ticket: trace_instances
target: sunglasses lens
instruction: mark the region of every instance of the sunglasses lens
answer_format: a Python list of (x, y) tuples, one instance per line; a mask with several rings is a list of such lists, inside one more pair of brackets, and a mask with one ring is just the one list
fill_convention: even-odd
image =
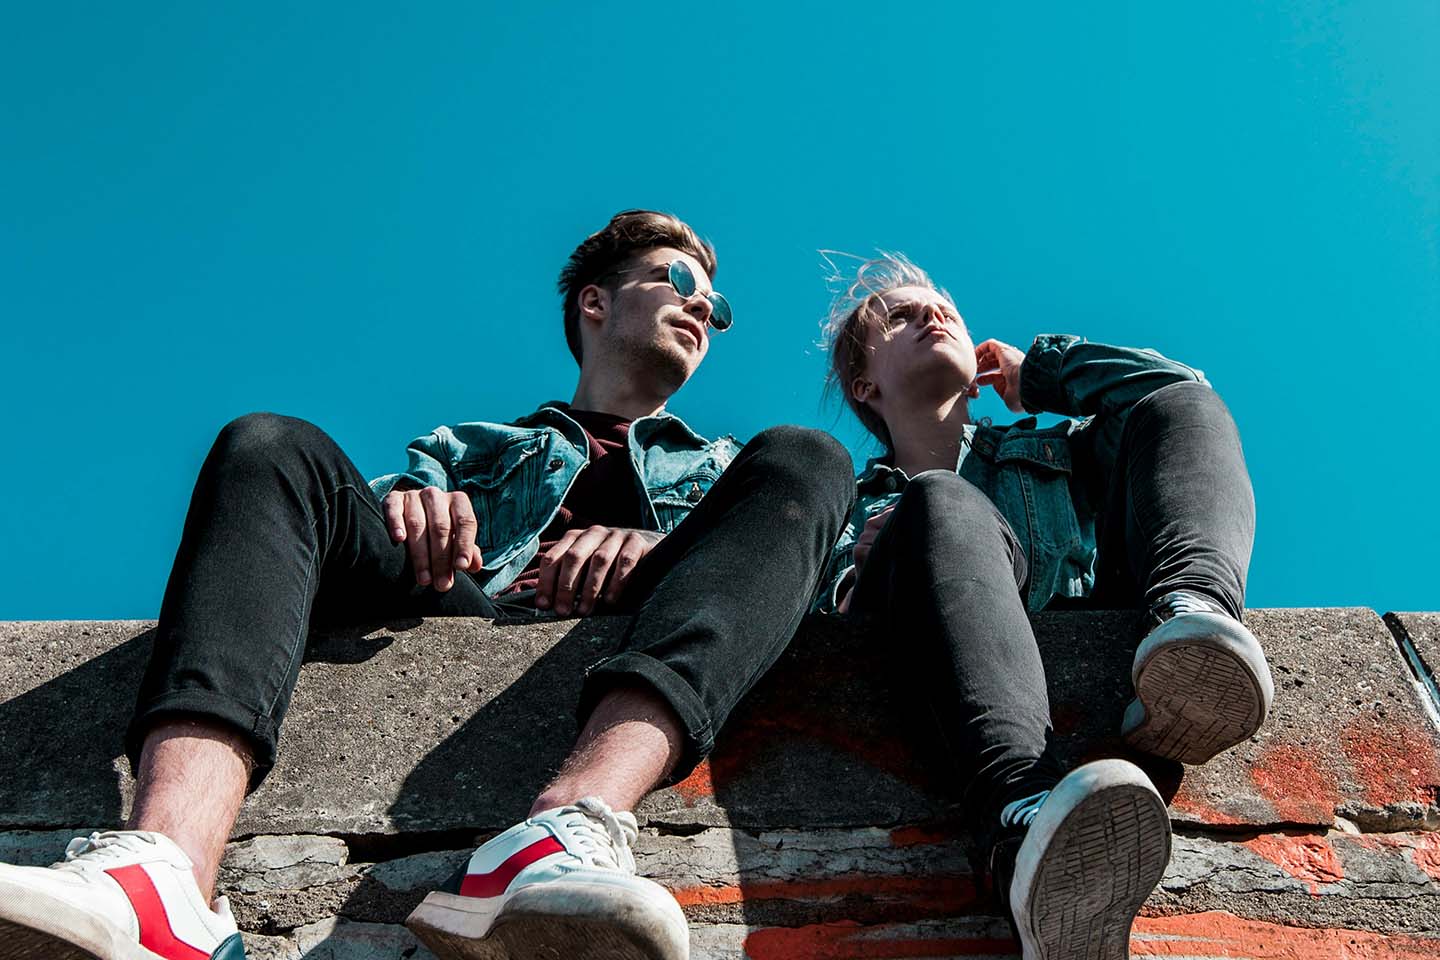
[(733, 325), (733, 317), (730, 305), (724, 296), (714, 292), (709, 298), (712, 305), (712, 312), (709, 323), (716, 331), (725, 331)]
[[(671, 263), (668, 271), (669, 281), (680, 296), (687, 299), (696, 293), (697, 286), (694, 274), (685, 262), (677, 260)], [(707, 298), (713, 306), (709, 322), (711, 327), (718, 331), (724, 331), (732, 325), (733, 319), (731, 308), (727, 300), (720, 294), (712, 292)]]
[(693, 295), (696, 289), (696, 281), (694, 276), (687, 264), (680, 260), (675, 260), (670, 264), (668, 273), (670, 283), (681, 297), (687, 298)]

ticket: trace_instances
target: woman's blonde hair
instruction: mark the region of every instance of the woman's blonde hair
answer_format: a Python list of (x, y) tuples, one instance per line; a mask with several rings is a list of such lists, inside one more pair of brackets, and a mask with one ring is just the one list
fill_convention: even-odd
[[(826, 281), (833, 294), (828, 316), (822, 323), (823, 337), (822, 346), (829, 351), (831, 363), (826, 380), (826, 391), (839, 391), (847, 405), (869, 432), (889, 450), (892, 446), (888, 430), (882, 418), (870, 407), (853, 396), (850, 385), (864, 372), (867, 358), (866, 344), (869, 333), (885, 320), (885, 314), (876, 307), (882, 295), (899, 287), (917, 286), (936, 291), (954, 306), (954, 300), (947, 291), (935, 284), (928, 274), (903, 254), (881, 250), (871, 259), (834, 251), (821, 251), (822, 258), (829, 271)], [(840, 261), (854, 263), (848, 270)]]

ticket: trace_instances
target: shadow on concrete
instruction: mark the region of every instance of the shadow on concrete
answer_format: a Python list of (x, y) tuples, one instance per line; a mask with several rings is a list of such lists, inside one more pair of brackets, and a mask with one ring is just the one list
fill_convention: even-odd
[[(705, 766), (689, 779), (654, 796), (644, 807), (652, 824), (685, 831), (716, 822), (756, 834), (792, 828), (891, 828), (893, 837), (936, 836), (947, 842), (966, 830), (955, 765), (912, 670), (895, 658), (886, 641), (831, 618), (808, 619), (790, 648), (736, 709)], [(563, 760), (577, 733), (573, 712), (585, 669), (613, 651), (625, 622), (618, 618), (560, 623), (563, 634), (515, 679), (462, 723), (410, 771), (387, 813), (403, 837), (352, 839), (353, 859), (374, 862), (425, 851), (450, 851), (444, 869), (461, 869), (473, 845), (520, 820)], [(1056, 730), (1053, 753), (1065, 768), (1103, 756), (1123, 756), (1143, 764), (1168, 800), (1178, 786), (1182, 767), (1135, 756), (1117, 739), (1119, 720), (1130, 698), (1129, 667), (1141, 626), (1133, 613), (1042, 613), (1035, 620), (1048, 678)], [(774, 858), (738, 851), (737, 921), (753, 929), (837, 922), (893, 924), (955, 916), (985, 917), (993, 913), (990, 899), (963, 868), (894, 885), (872, 875), (796, 877), (793, 890), (774, 879)], [(397, 892), (368, 874), (339, 907), (341, 917), (400, 924), (428, 890), (425, 882)], [(353, 631), (347, 639), (328, 638), (315, 644), (314, 657), (360, 656), (353, 644), (366, 635)], [(311, 959), (341, 955), (343, 932), (309, 950)], [(390, 640), (370, 639), (376, 653)], [(444, 883), (436, 873), (428, 885)]]
[(150, 652), (155, 631), (146, 630), (42, 684), (0, 704), (0, 825), (6, 828), (35, 829), (90, 826), (104, 828), (121, 822), (126, 802), (123, 776), (112, 761), (123, 752), (123, 734), (134, 710), (134, 696)]
[[(706, 773), (714, 802), (737, 825), (816, 827), (889, 827), (891, 845), (932, 844), (934, 873), (913, 877), (866, 873), (863, 855), (845, 870), (776, 882), (774, 868), (782, 840), (774, 840), (757, 855), (736, 851), (741, 876), (736, 894), (744, 924), (756, 932), (747, 939), (746, 954), (756, 958), (780, 957), (795, 946), (795, 936), (783, 928), (809, 925), (808, 937), (835, 938), (832, 949), (868, 949), (849, 942), (855, 923), (894, 925), (972, 915), (980, 925), (960, 939), (943, 937), (925, 947), (973, 953), (983, 941), (1006, 953), (1008, 931), (982, 919), (997, 914), (992, 896), (977, 884), (984, 853), (969, 833), (959, 768), (942, 735), (929, 696), (914, 664), (897, 656), (890, 638), (862, 633), (834, 620), (812, 618), (777, 665), (756, 686), (720, 737)], [(1146, 770), (1168, 803), (1177, 790), (1184, 770), (1180, 764), (1136, 754), (1120, 741), (1117, 729), (1131, 696), (1130, 663), (1146, 624), (1134, 612), (1045, 612), (1034, 619), (1045, 666), (1055, 727), (1049, 750), (1063, 770), (1101, 757), (1122, 756)], [(957, 842), (968, 849), (968, 871), (952, 852)], [(681, 792), (698, 795), (707, 783), (681, 784)], [(838, 850), (834, 862), (848, 862), (849, 854)]]
[[(557, 772), (579, 732), (573, 715), (585, 669), (613, 651), (624, 625), (622, 617), (558, 622), (553, 628), (564, 633), (514, 680), (460, 724), (409, 772), (386, 813), (402, 836), (347, 838), (354, 862), (380, 862), (418, 853), (449, 851), (438, 873), (432, 860), (426, 880), (396, 891), (367, 873), (337, 911), (340, 917), (374, 923), (402, 923), (428, 891), (444, 885), (450, 873), (462, 869), (474, 846), (525, 818), (534, 798)], [(343, 927), (313, 947), (305, 955), (315, 960), (346, 955)], [(497, 619), (499, 627), (535, 621)], [(502, 632), (490, 635), (505, 642)]]

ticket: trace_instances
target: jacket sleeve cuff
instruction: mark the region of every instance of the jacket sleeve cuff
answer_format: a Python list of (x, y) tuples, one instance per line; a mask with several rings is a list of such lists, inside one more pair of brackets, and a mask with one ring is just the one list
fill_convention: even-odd
[(404, 473), (400, 473), (382, 476), (369, 481), (369, 485), (376, 499), (381, 500), (393, 490), (422, 489), (427, 485), (414, 476)]
[(1063, 387), (1062, 372), (1065, 352), (1074, 344), (1080, 342), (1082, 338), (1072, 335), (1043, 334), (1035, 338), (1026, 356), (1021, 369), (1021, 402), (1028, 413), (1048, 412), (1064, 414), (1069, 413), (1071, 405)]

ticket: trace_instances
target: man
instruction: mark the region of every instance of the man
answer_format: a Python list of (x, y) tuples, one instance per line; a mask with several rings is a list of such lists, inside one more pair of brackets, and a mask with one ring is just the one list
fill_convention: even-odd
[(240, 804), (269, 771), (311, 624), (412, 615), (495, 615), (497, 605), (526, 603), (562, 614), (635, 613), (618, 654), (587, 674), (578, 710), (583, 726), (574, 750), (524, 821), (476, 850), (457, 889), (431, 893), (407, 922), (441, 958), (585, 956), (586, 946), (603, 945), (616, 956), (678, 960), (688, 956), (688, 932), (677, 902), (654, 882), (634, 876), (635, 804), (656, 785), (683, 777), (708, 751), (732, 706), (783, 650), (808, 606), (853, 497), (849, 458), (837, 443), (819, 432), (783, 427), (764, 431), (741, 450), (732, 438), (703, 440), (664, 408), (708, 353), (711, 333), (731, 326), (730, 305), (710, 286), (716, 265), (713, 248), (670, 214), (634, 210), (621, 213), (574, 250), (560, 278), (567, 341), (581, 369), (571, 403), (550, 403), (510, 424), (475, 422), (440, 428), (410, 444), (408, 469), (368, 485), (334, 443), (310, 423), (269, 415), (244, 416), (222, 430), (197, 483), (127, 745), (138, 784), (128, 829), (72, 840), (62, 862), (49, 869), (0, 867), (0, 957), (95, 957), (104, 960), (237, 960), (244, 948), (223, 898), (212, 900), (219, 861)]
[[(865, 262), (832, 311), (831, 376), (858, 417), (885, 448), (859, 478), (856, 511), (834, 550), (830, 590), (821, 605), (865, 620), (888, 636), (892, 654), (934, 709), (966, 786), (965, 806), (986, 852), (992, 881), (1010, 913), (1026, 960), (1118, 960), (1128, 956), (1130, 924), (1165, 870), (1171, 842), (1166, 806), (1141, 769), (1121, 759), (1103, 759), (1064, 773), (1049, 753), (1051, 732), (1045, 673), (1027, 613), (1059, 603), (1147, 608), (1153, 629), (1137, 651), (1132, 675), (1137, 693), (1120, 726), (1123, 737), (1139, 751), (1198, 764), (1256, 733), (1268, 712), (1274, 688), (1260, 645), (1240, 621), (1254, 529), (1254, 501), (1235, 423), (1200, 372), (1152, 352), (1087, 343), (1075, 336), (1039, 336), (1027, 353), (993, 339), (975, 345), (951, 297), (902, 256)], [(1033, 418), (1003, 428), (971, 420), (968, 403), (989, 384), (1013, 412), (1047, 412), (1072, 418), (1041, 429)]]

